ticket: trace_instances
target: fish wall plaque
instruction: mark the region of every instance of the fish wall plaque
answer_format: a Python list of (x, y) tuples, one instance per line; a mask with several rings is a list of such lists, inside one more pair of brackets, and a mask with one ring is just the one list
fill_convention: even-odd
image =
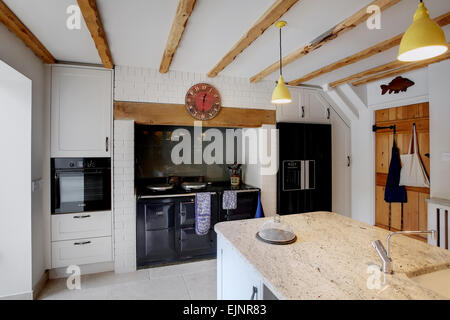
[(403, 76), (399, 76), (394, 79), (387, 85), (381, 85), (382, 95), (386, 94), (387, 92), (390, 94), (395, 93), (393, 94), (397, 94), (400, 92), (406, 92), (408, 88), (414, 85), (416, 83), (406, 78), (401, 77)]

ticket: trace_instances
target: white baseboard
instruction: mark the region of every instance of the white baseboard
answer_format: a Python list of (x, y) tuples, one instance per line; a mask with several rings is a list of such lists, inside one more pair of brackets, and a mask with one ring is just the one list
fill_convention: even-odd
[(33, 300), (33, 292), (30, 291), (30, 292), (19, 293), (17, 294), (5, 296), (1, 296), (0, 299), (1, 300)]
[[(107, 262), (91, 264), (81, 265), (79, 266), (81, 270), (81, 275), (91, 274), (112, 271), (114, 271), (114, 262), (110, 261), (112, 262)], [(66, 273), (67, 268), (63, 267), (65, 268), (58, 268), (49, 270), (49, 279), (67, 278), (70, 275)]]

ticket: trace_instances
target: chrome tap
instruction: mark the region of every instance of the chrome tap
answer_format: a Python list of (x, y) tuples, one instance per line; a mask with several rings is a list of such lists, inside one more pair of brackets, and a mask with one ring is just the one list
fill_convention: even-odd
[(402, 231), (394, 232), (390, 233), (387, 237), (386, 244), (386, 250), (380, 240), (375, 240), (377, 241), (372, 242), (372, 246), (374, 247), (381, 259), (383, 263), (382, 270), (384, 273), (393, 274), (392, 265), (392, 260), (390, 256), (390, 240), (392, 236), (400, 234), (404, 234), (408, 235), (413, 234), (431, 234), (434, 238), (436, 234), (436, 230), (429, 230), (427, 231)]

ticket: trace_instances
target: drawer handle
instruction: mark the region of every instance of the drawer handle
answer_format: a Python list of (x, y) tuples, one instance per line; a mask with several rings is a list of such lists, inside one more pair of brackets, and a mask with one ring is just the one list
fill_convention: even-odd
[(75, 216), (72, 218), (77, 219), (82, 219), (91, 217), (91, 215), (77, 215), (79, 216)]
[(253, 286), (252, 290), (252, 294), (250, 300), (255, 300), (257, 299), (258, 289), (257, 287)]
[(75, 242), (74, 245), (76, 245), (76, 246), (89, 244), (92, 242), (90, 241), (85, 241), (81, 242)]
[(164, 211), (159, 211), (154, 213), (157, 215), (158, 216), (164, 215)]

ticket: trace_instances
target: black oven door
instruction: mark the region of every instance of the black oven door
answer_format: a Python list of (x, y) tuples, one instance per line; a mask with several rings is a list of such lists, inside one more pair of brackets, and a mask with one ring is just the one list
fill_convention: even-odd
[(54, 170), (52, 184), (52, 214), (84, 212), (89, 211), (96, 211), (111, 210), (111, 170), (102, 168), (102, 169)]

